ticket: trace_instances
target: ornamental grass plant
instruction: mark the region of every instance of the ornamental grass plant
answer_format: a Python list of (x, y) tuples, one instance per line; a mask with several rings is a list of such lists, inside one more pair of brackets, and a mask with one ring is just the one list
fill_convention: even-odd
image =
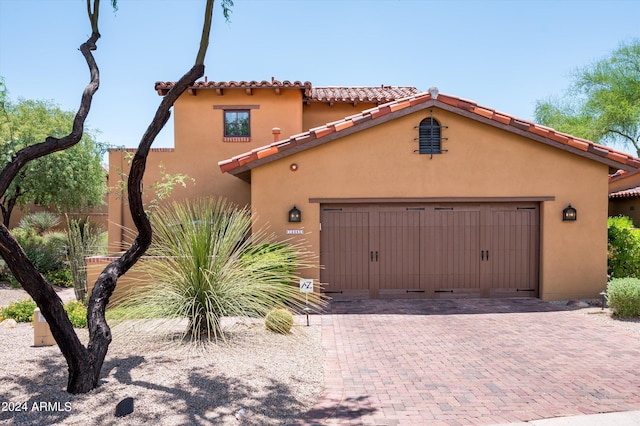
[[(305, 306), (305, 294), (299, 291), (297, 271), (311, 267), (312, 255), (299, 245), (274, 241), (264, 230), (252, 232), (251, 212), (245, 208), (239, 208), (222, 199), (200, 199), (195, 201), (177, 202), (168, 207), (160, 207), (151, 217), (154, 234), (153, 241), (141, 266), (150, 278), (133, 289), (121, 301), (120, 309), (130, 318), (158, 318), (147, 321), (154, 324), (155, 334), (172, 335), (177, 320), (186, 320), (184, 330), (180, 337), (195, 342), (224, 338), (221, 323), (222, 317), (243, 317), (264, 318), (273, 308), (285, 306), (294, 312), (300, 312)], [(323, 301), (319, 294), (311, 293), (308, 300), (312, 308), (321, 309)]]
[(611, 310), (614, 315), (623, 318), (640, 317), (640, 279), (636, 278), (615, 278), (610, 280), (607, 287), (607, 302)]

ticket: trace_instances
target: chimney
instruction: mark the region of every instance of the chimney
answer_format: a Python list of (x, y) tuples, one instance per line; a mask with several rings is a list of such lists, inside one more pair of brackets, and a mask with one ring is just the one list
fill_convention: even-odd
[(276, 127), (272, 129), (273, 138), (274, 142), (278, 142), (280, 139), (280, 137), (281, 129)]

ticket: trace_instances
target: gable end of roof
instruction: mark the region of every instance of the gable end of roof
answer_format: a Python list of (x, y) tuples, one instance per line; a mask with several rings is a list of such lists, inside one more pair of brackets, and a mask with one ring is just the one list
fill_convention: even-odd
[(250, 169), (284, 157), (384, 123), (391, 120), (431, 107), (436, 107), (504, 130), (584, 157), (622, 170), (633, 171), (640, 169), (640, 160), (626, 153), (557, 131), (477, 104), (473, 101), (442, 94), (433, 99), (430, 93), (421, 93), (368, 109), (362, 112), (291, 137), (220, 162), (219, 166), (222, 172), (228, 172), (250, 183)]

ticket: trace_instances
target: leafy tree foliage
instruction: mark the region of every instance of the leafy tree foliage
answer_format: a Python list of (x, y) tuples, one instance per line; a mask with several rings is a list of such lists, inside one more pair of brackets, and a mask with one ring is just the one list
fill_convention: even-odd
[[(52, 206), (60, 210), (65, 210), (100, 205), (106, 190), (105, 172), (100, 163), (105, 147), (96, 141), (93, 135), (85, 131), (79, 143), (68, 149), (34, 160), (20, 171), (0, 200), (4, 226), (8, 226), (14, 207), (33, 203), (47, 207)], [(0, 168), (12, 161), (16, 151), (39, 142), (50, 136), (59, 138), (71, 131), (74, 116), (73, 112), (62, 110), (52, 102), (36, 100), (23, 100), (13, 103), (6, 96), (0, 107)]]
[(633, 146), (640, 157), (640, 40), (634, 40), (617, 48), (611, 55), (577, 71), (573, 85), (564, 97), (542, 101), (538, 101), (535, 113), (536, 121), (542, 124), (570, 134), (604, 144), (620, 143), (626, 146)]

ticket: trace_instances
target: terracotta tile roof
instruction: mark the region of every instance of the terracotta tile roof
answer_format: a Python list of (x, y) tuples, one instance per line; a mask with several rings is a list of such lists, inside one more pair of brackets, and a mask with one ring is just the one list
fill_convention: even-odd
[[(273, 79), (269, 81), (222, 81), (218, 82), (205, 80), (196, 82), (188, 89), (215, 89), (219, 90), (230, 89), (246, 89), (269, 88), (279, 89), (283, 88), (303, 90), (304, 102), (343, 102), (348, 103), (369, 102), (381, 104), (420, 93), (415, 87), (403, 86), (387, 86), (383, 85), (370, 87), (312, 87), (311, 83), (307, 81), (303, 82), (297, 81), (292, 82), (287, 80), (281, 81)], [(155, 82), (155, 90), (163, 97), (174, 86), (175, 82), (159, 82)]]
[(638, 187), (630, 188), (628, 189), (615, 192), (609, 194), (609, 199), (620, 198), (639, 198), (640, 196), (640, 186), (636, 186)]
[(349, 103), (364, 102), (385, 103), (418, 94), (419, 90), (414, 87), (404, 86), (383, 86), (363, 87), (312, 87), (310, 96), (306, 98), (307, 101), (320, 102), (345, 102)]
[[(235, 88), (244, 89), (267, 88), (286, 88), (303, 89), (306, 91), (311, 91), (311, 83), (307, 81), (305, 82), (296, 81), (292, 82), (288, 80), (280, 81), (273, 79), (270, 81), (223, 81), (219, 82), (209, 81), (197, 81), (189, 89), (224, 89)], [(174, 87), (175, 82), (159, 82), (161, 81), (155, 83), (155, 89), (160, 95), (164, 96), (168, 90)]]
[(633, 171), (640, 168), (640, 160), (626, 153), (557, 131), (477, 104), (476, 102), (444, 94), (433, 96), (429, 93), (421, 93), (390, 102), (345, 118), (310, 130), (253, 150), (218, 163), (222, 172), (228, 172), (250, 182), (250, 170), (254, 167), (321, 144), (404, 115), (407, 115), (426, 108), (435, 107), (468, 117), (570, 152), (595, 160), (613, 167)]

